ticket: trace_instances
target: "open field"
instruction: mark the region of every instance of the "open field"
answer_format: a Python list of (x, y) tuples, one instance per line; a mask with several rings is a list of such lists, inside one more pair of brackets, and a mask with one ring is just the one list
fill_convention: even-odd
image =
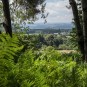
[(71, 53), (76, 53), (78, 51), (74, 50), (58, 50), (58, 52), (63, 53), (68, 53), (66, 54), (73, 52)]

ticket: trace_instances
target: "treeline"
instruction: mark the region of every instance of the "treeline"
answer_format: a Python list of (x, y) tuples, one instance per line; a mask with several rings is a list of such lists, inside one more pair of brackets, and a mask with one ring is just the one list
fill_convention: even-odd
[(27, 35), (21, 35), (21, 37), (19, 37), (19, 39), (20, 43), (25, 45), (25, 50), (27, 48), (31, 48), (31, 47), (35, 49), (39, 49), (44, 46), (47, 47), (47, 46), (51, 46), (58, 50), (74, 50), (77, 48), (75, 47), (74, 47), (73, 43), (71, 41), (72, 37), (68, 35), (67, 36), (65, 35), (61, 35), (47, 34), (31, 35), (25, 34)]

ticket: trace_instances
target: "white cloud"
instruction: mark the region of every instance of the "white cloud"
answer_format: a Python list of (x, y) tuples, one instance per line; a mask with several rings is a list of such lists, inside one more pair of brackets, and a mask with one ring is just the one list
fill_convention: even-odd
[[(47, 18), (47, 22), (49, 23), (53, 23), (58, 22), (56, 23), (63, 22), (61, 23), (68, 22), (72, 22), (72, 14), (71, 10), (66, 8), (67, 4), (68, 6), (69, 4), (68, 0), (47, 0), (46, 11), (47, 12), (49, 12), (49, 14)], [(41, 22), (44, 20), (40, 19), (36, 22)]]
[[(46, 0), (46, 4), (47, 2), (46, 7), (46, 12), (50, 13), (49, 14), (47, 18), (47, 22), (50, 23), (56, 23), (54, 22), (58, 23), (62, 23), (60, 22), (64, 23), (68, 22), (72, 22), (72, 13), (71, 9), (67, 9), (66, 6), (69, 5), (69, 0)], [(42, 19), (39, 19), (39, 20), (35, 22), (38, 23), (36, 22), (40, 23), (45, 21)], [(11, 3), (13, 0), (10, 0)], [(39, 16), (40, 16), (40, 15), (39, 14)]]

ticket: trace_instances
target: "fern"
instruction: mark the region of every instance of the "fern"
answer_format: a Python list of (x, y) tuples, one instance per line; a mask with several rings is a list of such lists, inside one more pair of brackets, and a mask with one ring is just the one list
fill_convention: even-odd
[(0, 87), (7, 87), (8, 82), (9, 82), (8, 78), (13, 69), (14, 69), (15, 65), (14, 61), (15, 59), (16, 53), (18, 53), (21, 49), (22, 51), (23, 46), (20, 47), (18, 43), (19, 43), (17, 38), (14, 34), (13, 38), (12, 38), (7, 35), (1, 34), (0, 37)]
[(14, 56), (14, 54), (15, 56), (17, 52), (23, 48), (23, 46), (20, 47), (18, 44), (19, 42), (17, 37), (15, 36), (14, 35), (12, 39), (11, 37), (4, 35), (0, 35), (0, 51), (1, 55), (0, 53), (0, 58), (7, 58), (5, 57), (9, 58), (13, 58)]

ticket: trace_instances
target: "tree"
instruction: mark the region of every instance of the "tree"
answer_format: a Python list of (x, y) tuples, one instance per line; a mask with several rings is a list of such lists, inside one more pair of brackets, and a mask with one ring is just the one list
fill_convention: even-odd
[[(2, 23), (5, 29), (6, 33), (9, 33), (12, 38), (12, 30), (11, 23), (11, 18), (14, 20), (17, 19), (17, 21), (22, 19), (24, 21), (25, 20), (26, 21), (30, 21), (28, 20), (33, 21), (37, 20), (36, 19), (36, 15), (39, 13), (41, 13), (43, 18), (45, 18), (44, 13), (44, 9), (46, 4), (43, 4), (45, 0), (13, 0), (13, 2), (10, 6), (9, 4), (9, 0), (2, 0), (3, 7), (4, 17), (5, 18), (4, 23)], [(38, 6), (41, 6), (41, 9), (38, 8)], [(10, 17), (10, 13), (11, 11), (11, 15)], [(15, 21), (12, 21), (12, 23), (13, 22)], [(18, 18), (15, 18), (16, 17)]]
[(84, 49), (85, 55), (85, 59), (87, 62), (87, 0), (82, 0), (82, 6), (83, 18), (83, 28), (84, 40)]
[(69, 0), (69, 2), (72, 7), (73, 14), (76, 28), (77, 30), (78, 44), (80, 50), (83, 55), (83, 59), (84, 57), (84, 44), (83, 31), (81, 27), (79, 16), (77, 5), (75, 1), (76, 0)]
[[(79, 45), (81, 53), (83, 54), (83, 60), (87, 62), (87, 0), (78, 0), (78, 1), (81, 1), (81, 3), (78, 4), (80, 5), (80, 8), (82, 8), (82, 9), (80, 9), (80, 10), (77, 8), (77, 5), (75, 0), (69, 0), (70, 4), (72, 6), (72, 11), (73, 11), (74, 21), (75, 21), (76, 29), (77, 29), (77, 36), (78, 36), (78, 45)], [(79, 13), (79, 12), (81, 12)], [(78, 11), (79, 10), (79, 11)], [(80, 18), (81, 17), (81, 18)]]
[[(41, 14), (42, 18), (44, 18), (48, 16), (46, 15), (45, 17), (44, 13), (45, 5), (47, 5), (43, 2), (46, 0), (13, 0), (12, 4), (11, 5), (11, 10), (12, 16), (11, 17), (13, 20), (15, 22), (20, 23), (18, 22), (26, 24), (23, 22), (25, 21), (29, 23), (31, 23), (37, 20), (38, 20), (37, 15), (37, 14)], [(15, 17), (14, 15), (15, 13)]]
[(2, 0), (3, 6), (4, 18), (4, 22), (2, 23), (4, 28), (5, 28), (6, 33), (9, 33), (12, 38), (12, 31), (11, 22), (10, 13), (9, 4), (9, 0)]

